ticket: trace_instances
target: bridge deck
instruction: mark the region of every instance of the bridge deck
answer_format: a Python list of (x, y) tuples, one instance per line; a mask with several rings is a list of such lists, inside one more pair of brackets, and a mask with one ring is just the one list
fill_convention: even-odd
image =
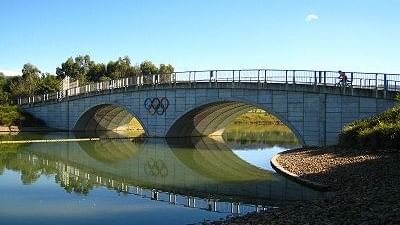
[(400, 75), (393, 74), (346, 72), (349, 79), (344, 83), (339, 79), (336, 71), (283, 70), (257, 69), (259, 70), (225, 70), (195, 71), (179, 72), (168, 74), (132, 77), (102, 82), (92, 83), (86, 85), (70, 88), (54, 93), (33, 96), (18, 99), (18, 104), (23, 105), (40, 102), (58, 102), (66, 99), (71, 100), (76, 98), (84, 97), (101, 93), (109, 94), (111, 92), (125, 90), (153, 89), (168, 88), (201, 88), (205, 87), (210, 88), (265, 88), (277, 90), (292, 90), (308, 92), (333, 93), (351, 95), (394, 99), (394, 93), (400, 89)]

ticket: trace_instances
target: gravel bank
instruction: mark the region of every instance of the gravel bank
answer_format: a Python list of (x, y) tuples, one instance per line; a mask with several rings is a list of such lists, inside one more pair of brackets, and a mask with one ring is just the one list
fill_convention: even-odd
[(311, 202), (294, 202), (275, 210), (259, 214), (255, 214), (214, 223), (217, 224), (322, 224), (326, 225), (333, 224), (356, 224), (360, 225), (381, 224), (400, 224), (400, 153), (394, 152), (363, 152), (352, 150), (345, 150), (333, 148), (326, 149), (313, 149), (290, 151), (282, 154), (277, 160), (280, 165), (287, 170), (303, 178), (330, 186), (336, 193), (335, 197)]

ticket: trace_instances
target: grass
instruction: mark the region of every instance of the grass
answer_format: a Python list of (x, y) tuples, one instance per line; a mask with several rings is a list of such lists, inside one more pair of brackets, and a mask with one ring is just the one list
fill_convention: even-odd
[(226, 137), (228, 141), (233, 141), (243, 143), (257, 143), (261, 142), (276, 143), (298, 143), (297, 137), (293, 133), (290, 128), (285, 125), (278, 119), (274, 116), (264, 111), (260, 110), (252, 110), (238, 117), (230, 124), (225, 128), (224, 136)]
[(400, 105), (398, 105), (380, 114), (366, 119), (360, 120), (355, 121), (345, 126), (342, 130), (339, 136), (339, 145), (343, 147), (349, 148), (368, 149), (380, 150), (384, 149), (389, 150), (400, 150)]
[(253, 110), (243, 114), (235, 119), (232, 124), (254, 124), (273, 125), (283, 125), (283, 123), (278, 119), (274, 116), (262, 110)]

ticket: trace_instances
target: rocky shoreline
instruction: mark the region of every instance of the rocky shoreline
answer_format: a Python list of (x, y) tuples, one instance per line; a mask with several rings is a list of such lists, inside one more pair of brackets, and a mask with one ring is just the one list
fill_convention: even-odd
[(308, 202), (291, 202), (276, 209), (256, 214), (215, 222), (214, 224), (319, 224), (327, 225), (332, 224), (357, 224), (361, 225), (380, 224), (400, 224), (400, 153), (388, 151), (381, 152), (352, 150), (348, 150), (331, 147), (324, 149), (313, 148), (292, 150), (282, 153), (276, 159), (277, 163), (283, 168), (303, 179), (329, 186), (335, 193), (334, 197)]

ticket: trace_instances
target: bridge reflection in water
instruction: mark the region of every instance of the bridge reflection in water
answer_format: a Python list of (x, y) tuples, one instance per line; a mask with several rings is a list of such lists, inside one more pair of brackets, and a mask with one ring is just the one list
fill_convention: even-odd
[(54, 174), (57, 182), (69, 192), (74, 192), (86, 194), (95, 187), (104, 186), (112, 190), (127, 194), (133, 194), (154, 200), (219, 212), (237, 213), (263, 210), (265, 206), (276, 200), (306, 200), (324, 197), (323, 193), (317, 192), (301, 186), (286, 179), (272, 172), (258, 168), (242, 160), (229, 149), (222, 140), (215, 140), (208, 138), (174, 139), (160, 139), (106, 140), (82, 142), (54, 143), (40, 143), (21, 145), (17, 155), (19, 161), (24, 164), (25, 169), (29, 166), (36, 168), (37, 176), (50, 173)]

